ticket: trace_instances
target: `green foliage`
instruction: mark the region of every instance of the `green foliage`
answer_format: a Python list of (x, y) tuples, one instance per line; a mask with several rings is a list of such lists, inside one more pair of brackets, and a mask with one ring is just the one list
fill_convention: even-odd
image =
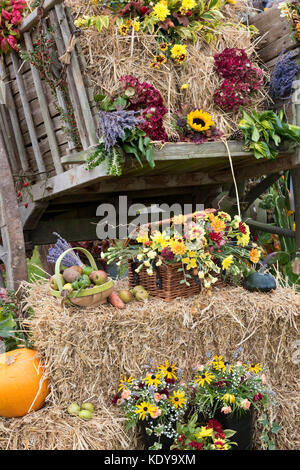
[(270, 434), (274, 434), (277, 435), (279, 431), (283, 429), (284, 428), (275, 421), (274, 420), (271, 424), (269, 421), (268, 417), (266, 413), (264, 413), (262, 418), (258, 420), (263, 426), (263, 428), (260, 439), (261, 439), (263, 449), (268, 450), (275, 450), (275, 444), (274, 439), (270, 438)]
[(19, 344), (24, 344), (25, 340), (24, 334), (20, 331), (17, 318), (17, 314), (19, 309), (16, 298), (14, 292), (9, 292), (7, 300), (0, 300), (0, 337), (4, 343), (6, 351), (12, 350), (16, 348)]
[(283, 122), (283, 114), (282, 112), (278, 114), (273, 111), (268, 110), (261, 113), (254, 111), (250, 114), (243, 110), (243, 117), (238, 126), (244, 136), (247, 149), (253, 150), (255, 158), (260, 159), (260, 158), (275, 159), (279, 152), (279, 145), (287, 145), (289, 149), (290, 147), (300, 145), (300, 127)]

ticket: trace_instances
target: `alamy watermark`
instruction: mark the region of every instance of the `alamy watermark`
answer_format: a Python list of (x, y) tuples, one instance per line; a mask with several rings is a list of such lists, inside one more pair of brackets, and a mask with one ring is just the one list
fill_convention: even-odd
[[(171, 206), (165, 203), (161, 204), (153, 204), (149, 207), (141, 203), (136, 203), (128, 206), (128, 200), (127, 196), (119, 196), (118, 207), (108, 203), (101, 204), (97, 209), (96, 215), (103, 218), (98, 223), (96, 229), (97, 237), (102, 240), (107, 239), (119, 239), (136, 238), (139, 230), (141, 230), (149, 224), (149, 231), (153, 233), (160, 228), (161, 231), (169, 229), (172, 223), (171, 219), (182, 214), (187, 222), (191, 219), (191, 214), (204, 211), (204, 204), (199, 204), (195, 205), (191, 204), (187, 204), (173, 203)], [(175, 226), (179, 235), (183, 229), (182, 223)], [(161, 220), (164, 223), (160, 224)]]

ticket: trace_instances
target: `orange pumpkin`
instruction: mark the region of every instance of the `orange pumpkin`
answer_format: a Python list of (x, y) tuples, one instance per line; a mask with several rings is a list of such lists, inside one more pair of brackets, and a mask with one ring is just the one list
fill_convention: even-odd
[(19, 349), (0, 354), (0, 416), (5, 417), (18, 417), (23, 416), (33, 410), (38, 410), (44, 403), (45, 399), (48, 394), (48, 382), (43, 376), (44, 372), (41, 366), (40, 361), (37, 356), (37, 351), (24, 348)]

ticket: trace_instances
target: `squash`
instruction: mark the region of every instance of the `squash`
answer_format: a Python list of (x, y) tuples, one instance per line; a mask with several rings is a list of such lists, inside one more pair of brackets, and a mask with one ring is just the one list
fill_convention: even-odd
[(37, 356), (37, 351), (24, 348), (22, 348), (0, 354), (0, 417), (21, 417), (33, 410), (38, 410), (43, 404), (49, 392), (48, 387), (48, 382), (44, 377), (44, 372), (41, 366), (40, 361)]
[(252, 292), (256, 291), (265, 292), (269, 292), (276, 289), (276, 282), (274, 277), (269, 273), (258, 272), (254, 272), (247, 276), (244, 281), (244, 288)]

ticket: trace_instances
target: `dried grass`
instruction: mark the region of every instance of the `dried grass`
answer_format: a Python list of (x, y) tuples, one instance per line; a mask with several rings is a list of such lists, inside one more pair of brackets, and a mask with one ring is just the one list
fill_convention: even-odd
[[(213, 93), (220, 85), (221, 79), (213, 70), (214, 63), (213, 54), (223, 51), (227, 47), (244, 48), (255, 63), (256, 59), (254, 47), (250, 40), (250, 33), (241, 28), (239, 30), (228, 22), (239, 24), (240, 20), (238, 14), (246, 9), (248, 1), (242, 0), (235, 6), (230, 5), (226, 9), (226, 19), (227, 23), (220, 27), (218, 40), (216, 44), (206, 44), (204, 40), (200, 38), (195, 44), (188, 43), (188, 60), (182, 65), (176, 65), (174, 61), (170, 60), (163, 64), (160, 70), (153, 70), (149, 66), (157, 49), (156, 36), (139, 32), (134, 34), (134, 39), (130, 36), (125, 37), (120, 35), (116, 26), (112, 26), (107, 30), (98, 31), (92, 27), (84, 29), (84, 33), (80, 38), (81, 47), (87, 60), (87, 73), (97, 92), (112, 95), (120, 90), (120, 77), (127, 74), (136, 76), (141, 80), (153, 84), (160, 92), (169, 111), (165, 119), (165, 125), (169, 135), (176, 134), (172, 126), (172, 117), (179, 112), (186, 114), (196, 107), (200, 107), (212, 115), (218, 128), (228, 137), (237, 130), (237, 124), (241, 117), (240, 113), (226, 113), (215, 105), (213, 99)], [(99, 14), (99, 10), (89, 2), (84, 2), (80, 0), (68, 0), (75, 19), (86, 15)], [(265, 89), (261, 89), (252, 96), (245, 109), (261, 109), (266, 95)], [(181, 92), (181, 85), (185, 83), (189, 84), (189, 88)]]
[[(136, 435), (124, 433), (124, 419), (119, 409), (110, 405), (110, 401), (116, 390), (120, 377), (124, 375), (143, 373), (141, 368), (151, 357), (157, 365), (166, 359), (174, 361), (188, 372), (195, 364), (206, 361), (206, 352), (218, 353), (230, 358), (239, 346), (243, 347), (242, 359), (261, 362), (267, 366), (270, 384), (277, 395), (278, 407), (272, 412), (283, 428), (276, 439), (277, 449), (297, 449), (299, 432), (296, 425), (299, 402), (299, 366), (291, 361), (293, 346), (299, 334), (299, 313), (297, 299), (292, 289), (280, 288), (271, 294), (250, 293), (239, 287), (215, 289), (212, 296), (201, 295), (186, 299), (178, 299), (168, 303), (151, 297), (146, 303), (132, 302), (123, 310), (118, 310), (107, 304), (91, 309), (62, 306), (59, 301), (48, 294), (48, 286), (38, 282), (28, 289), (27, 304), (34, 309), (35, 316), (24, 322), (24, 326), (29, 327), (35, 346), (42, 356), (51, 384), (51, 391), (45, 408), (20, 419), (0, 419), (0, 448), (22, 449), (29, 445), (37, 449), (135, 449), (139, 444)], [(97, 411), (93, 420), (86, 422), (67, 416), (66, 407), (73, 401), (81, 402), (87, 400), (96, 404)], [(255, 447), (260, 448), (258, 437)]]

